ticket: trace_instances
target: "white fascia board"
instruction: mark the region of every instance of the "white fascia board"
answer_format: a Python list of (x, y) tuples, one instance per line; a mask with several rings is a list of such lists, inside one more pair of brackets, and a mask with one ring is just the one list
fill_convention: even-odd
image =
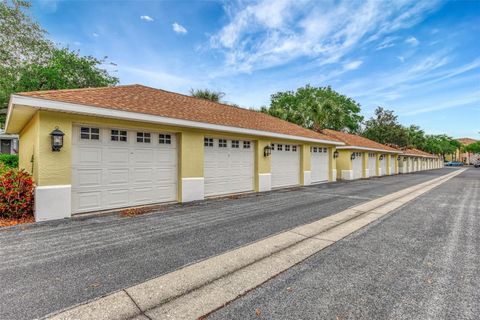
[(337, 149), (342, 150), (346, 149), (350, 150), (361, 150), (378, 152), (387, 153), (391, 153), (400, 154), (403, 152), (401, 151), (396, 151), (386, 150), (373, 148), (354, 146), (339, 146), (341, 147), (337, 147)]
[(17, 95), (12, 95), (11, 104), (23, 105), (41, 109), (89, 115), (144, 122), (156, 123), (160, 124), (218, 131), (230, 132), (234, 133), (258, 136), (318, 143), (334, 145), (344, 145), (344, 143), (329, 140), (317, 139), (265, 131), (226, 126), (188, 120), (179, 119), (140, 113), (117, 110), (106, 108), (56, 101), (38, 98), (28, 97)]
[(8, 132), (8, 126), (10, 121), (11, 115), (11, 114), (13, 111), (13, 96), (15, 95), (11, 95), (11, 97), (9, 101), (7, 112), (7, 115), (5, 123), (5, 132)]

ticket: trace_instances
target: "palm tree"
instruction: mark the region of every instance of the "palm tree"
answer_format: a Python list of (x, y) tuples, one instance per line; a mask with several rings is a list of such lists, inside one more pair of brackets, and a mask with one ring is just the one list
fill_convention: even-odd
[(190, 95), (194, 97), (211, 101), (216, 102), (220, 102), (221, 100), (225, 95), (225, 93), (219, 91), (215, 91), (207, 89), (190, 89)]

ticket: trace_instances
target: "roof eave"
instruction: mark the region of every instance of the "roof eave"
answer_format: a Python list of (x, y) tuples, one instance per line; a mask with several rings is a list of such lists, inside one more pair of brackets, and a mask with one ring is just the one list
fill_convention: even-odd
[(344, 146), (337, 147), (337, 149), (342, 150), (348, 150), (350, 149), (355, 150), (360, 150), (378, 152), (383, 152), (388, 153), (401, 154), (402, 152), (403, 151), (391, 150), (381, 149), (365, 147), (357, 146), (346, 145)]
[(106, 117), (119, 119), (162, 124), (176, 126), (219, 131), (259, 136), (309, 142), (326, 144), (338, 146), (344, 145), (344, 142), (324, 139), (317, 139), (308, 137), (278, 133), (267, 131), (228, 126), (194, 121), (160, 116), (134, 112), (125, 111), (80, 104), (72, 103), (14, 94), (11, 96), (7, 118), (7, 124), (13, 111), (14, 105), (20, 105), (32, 107), (41, 110), (41, 109), (55, 111), (80, 114), (94, 116)]

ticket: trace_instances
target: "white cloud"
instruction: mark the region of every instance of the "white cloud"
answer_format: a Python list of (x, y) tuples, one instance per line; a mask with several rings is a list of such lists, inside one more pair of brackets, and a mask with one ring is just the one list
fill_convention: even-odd
[(99, 37), (99, 34), (95, 32), (93, 32), (92, 35), (94, 37)]
[(405, 61), (405, 57), (403, 56), (397, 56), (397, 58), (400, 62), (404, 63)]
[(78, 41), (75, 41), (72, 43), (76, 46), (81, 46), (82, 43)]
[(345, 70), (353, 70), (357, 69), (362, 65), (363, 61), (359, 60), (355, 60), (357, 61), (352, 61), (344, 64), (343, 66)]
[(154, 20), (153, 18), (147, 15), (143, 15), (139, 17), (141, 18), (140, 19), (144, 20), (148, 22), (153, 22)]
[[(219, 50), (224, 54), (226, 66), (236, 72), (248, 72), (284, 64), (301, 57), (317, 59), (320, 64), (340, 63), (345, 55), (370, 43), (386, 38), (392, 32), (409, 27), (421, 21), (426, 14), (438, 7), (439, 1), (425, 1), (409, 0), (388, 2), (373, 0), (359, 1), (341, 0), (337, 2), (316, 1), (280, 0), (273, 2), (265, 0), (254, 3), (244, 2), (227, 3), (226, 10), (230, 20), (222, 29), (210, 38), (211, 47)], [(383, 44), (383, 48), (393, 45), (393, 38)], [(377, 48), (382, 48), (380, 43)]]
[(473, 104), (478, 105), (480, 102), (480, 92), (476, 92), (470, 96), (452, 99), (452, 101), (441, 102), (437, 103), (430, 103), (429, 102), (430, 106), (423, 105), (419, 105), (412, 108), (411, 106), (409, 108), (413, 110), (402, 113), (402, 115), (409, 116), (441, 110), (453, 108), (460, 107)]
[(188, 32), (186, 28), (185, 27), (181, 25), (176, 22), (175, 21), (172, 25), (173, 29), (174, 32), (182, 34), (186, 34)]
[(420, 43), (418, 39), (412, 36), (408, 37), (405, 41), (406, 43), (410, 45), (415, 46), (419, 45), (419, 43)]

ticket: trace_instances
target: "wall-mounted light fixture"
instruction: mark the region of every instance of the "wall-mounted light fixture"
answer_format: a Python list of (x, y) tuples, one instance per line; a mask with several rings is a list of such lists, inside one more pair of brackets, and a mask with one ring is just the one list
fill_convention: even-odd
[(352, 153), (351, 156), (351, 160), (354, 160), (356, 158), (355, 153)]
[(334, 150), (333, 157), (334, 159), (338, 158), (339, 154), (340, 153), (336, 150), (335, 152)]
[(382, 155), (384, 154), (380, 155), (379, 160), (383, 160), (384, 159), (384, 155)]
[(264, 157), (267, 157), (271, 155), (272, 148), (268, 145), (264, 147)]
[(401, 160), (401, 156), (398, 156), (397, 159), (399, 162)]
[(63, 146), (63, 139), (65, 134), (57, 127), (50, 133), (51, 139), (51, 141), (52, 151), (57, 152), (59, 152)]

